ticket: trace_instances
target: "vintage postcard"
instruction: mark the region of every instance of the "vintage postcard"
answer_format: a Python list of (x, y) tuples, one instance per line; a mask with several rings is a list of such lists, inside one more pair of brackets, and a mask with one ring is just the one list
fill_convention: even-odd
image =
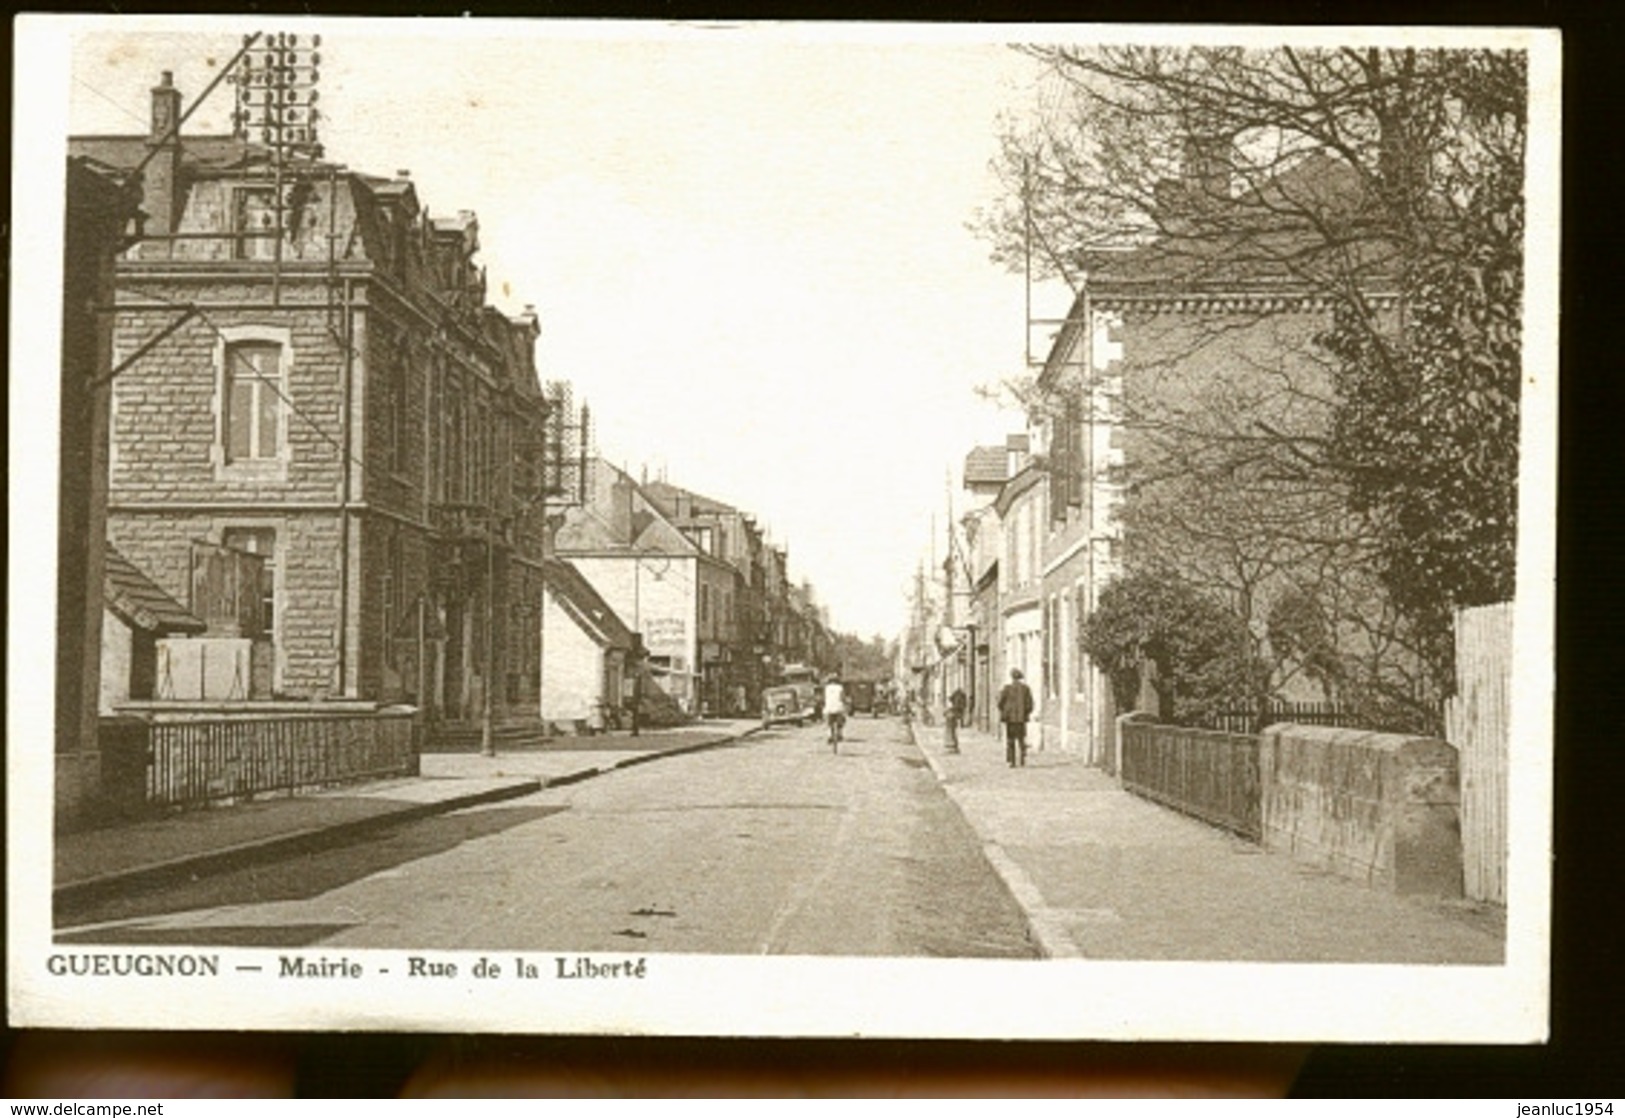
[(33, 16), (16, 23), (8, 768), (8, 1019), (19, 1026), (756, 1036), (1541, 1043), (1548, 1027), (1561, 41), (1542, 30)]

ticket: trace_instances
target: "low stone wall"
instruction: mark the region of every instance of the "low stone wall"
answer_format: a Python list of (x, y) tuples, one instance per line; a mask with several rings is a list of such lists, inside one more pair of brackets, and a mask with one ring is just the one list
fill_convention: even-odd
[(1297, 860), (1394, 893), (1460, 897), (1462, 891), (1462, 853), (1459, 814), (1459, 765), (1456, 747), (1437, 739), (1293, 724), (1270, 725), (1261, 736), (1262, 843), (1268, 849), (1290, 853)]

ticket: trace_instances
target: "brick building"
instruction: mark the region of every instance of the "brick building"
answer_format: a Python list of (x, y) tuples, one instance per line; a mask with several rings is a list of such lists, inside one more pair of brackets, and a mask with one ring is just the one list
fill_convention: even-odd
[(535, 719), (540, 693), (540, 651), (549, 407), (533, 362), (539, 322), (531, 311), (513, 318), (487, 306), (475, 215), (431, 218), (406, 174), (371, 176), (315, 159), (277, 160), (266, 150), (232, 136), (183, 136), (174, 128), (182, 98), (166, 74), (153, 94), (149, 135), (78, 137), (69, 142), (73, 156), (118, 176), (140, 171), (146, 223), (142, 240), (119, 257), (112, 345), (116, 361), (159, 339), (113, 381), (107, 535), (123, 555), (183, 604), (195, 601), (210, 549), (257, 555), (261, 571), (253, 699), (346, 699), (416, 703), (441, 723), (475, 723), (489, 710), (497, 720)]

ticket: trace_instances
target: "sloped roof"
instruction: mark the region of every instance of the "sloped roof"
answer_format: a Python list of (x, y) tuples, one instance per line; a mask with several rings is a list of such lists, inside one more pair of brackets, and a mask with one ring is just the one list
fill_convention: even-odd
[(1314, 274), (1332, 268), (1346, 269), (1351, 256), (1361, 271), (1374, 277), (1386, 272), (1392, 252), (1365, 213), (1365, 191), (1356, 171), (1345, 162), (1319, 151), (1305, 156), (1261, 186), (1212, 208), (1199, 222), (1170, 217), (1167, 229), (1142, 245), (1089, 252), (1085, 257), (1090, 289), (1201, 294), (1229, 291), (1300, 291)]
[[(182, 172), (195, 172), (200, 170), (223, 171), (269, 161), (269, 150), (231, 135), (186, 135), (181, 145)], [(87, 159), (121, 171), (131, 171), (145, 159), (150, 149), (149, 137), (145, 135), (86, 135), (69, 137), (70, 155)]]
[(202, 633), (207, 625), (166, 593), (109, 544), (106, 549), (106, 557), (103, 590), (105, 607), (128, 625), (160, 636), (172, 633)]
[(591, 638), (602, 647), (632, 652), (636, 642), (635, 636), (592, 585), (573, 564), (559, 558), (549, 558), (541, 561), (547, 585), (563, 608)]
[[(566, 509), (564, 523), (557, 536), (557, 549), (562, 554), (600, 554), (631, 553), (673, 556), (694, 556), (703, 554), (696, 544), (667, 518), (643, 487), (627, 473), (598, 455), (589, 461), (588, 499), (586, 504)], [(630, 505), (624, 512), (618, 507), (624, 499)]]
[(677, 516), (678, 498), (686, 498), (689, 503), (688, 515), (735, 514), (739, 511), (736, 507), (661, 480), (642, 484), (642, 489), (667, 517)]
[(966, 456), (964, 467), (964, 483), (968, 485), (987, 484), (1000, 485), (1007, 479), (1008, 451), (1004, 446), (979, 446), (972, 449)]

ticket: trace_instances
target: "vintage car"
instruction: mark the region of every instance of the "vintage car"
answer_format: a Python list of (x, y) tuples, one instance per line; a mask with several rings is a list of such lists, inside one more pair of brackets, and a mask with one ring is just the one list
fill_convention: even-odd
[(762, 697), (762, 723), (764, 727), (782, 723), (794, 723), (798, 726), (818, 716), (816, 697), (805, 688), (790, 683), (763, 688)]
[(816, 673), (812, 668), (792, 663), (781, 672), (782, 683), (764, 688), (762, 704), (763, 726), (789, 722), (799, 725), (818, 718), (822, 697)]
[(856, 680), (847, 684), (844, 689), (849, 713), (854, 714), (864, 713), (873, 716), (878, 714), (876, 705), (877, 695), (876, 683), (869, 680)]

